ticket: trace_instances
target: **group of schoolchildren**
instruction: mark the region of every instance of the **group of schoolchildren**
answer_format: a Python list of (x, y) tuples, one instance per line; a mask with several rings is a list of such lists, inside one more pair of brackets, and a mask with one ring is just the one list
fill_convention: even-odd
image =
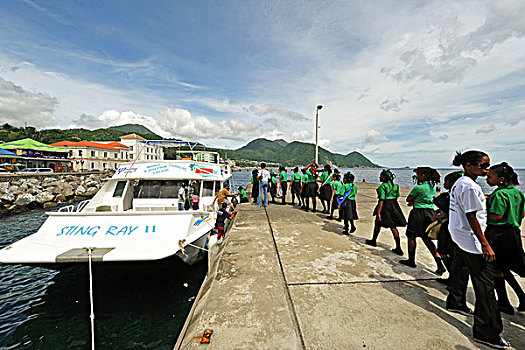
[[(510, 348), (509, 343), (499, 336), (503, 329), (500, 312), (514, 314), (514, 308), (507, 297), (506, 282), (513, 289), (519, 300), (518, 311), (525, 312), (525, 293), (513, 273), (525, 278), (525, 256), (521, 239), (520, 226), (525, 213), (525, 194), (517, 187), (518, 177), (513, 168), (505, 162), (491, 166), (489, 157), (485, 152), (472, 150), (463, 153), (457, 152), (452, 163), (464, 169), (447, 174), (444, 179), (444, 187), (447, 191), (436, 197), (436, 188), (442, 178), (437, 170), (430, 167), (419, 167), (413, 170), (416, 184), (406, 199), (408, 205), (412, 207), (407, 222), (397, 200), (400, 196), (399, 186), (394, 183), (394, 174), (389, 170), (383, 170), (380, 175), (380, 184), (376, 190), (378, 201), (373, 213), (375, 220), (372, 238), (364, 242), (375, 247), (381, 228), (391, 229), (395, 243), (392, 253), (404, 255), (400, 242), (399, 227), (405, 227), (408, 241), (408, 258), (398, 262), (412, 268), (416, 267), (415, 256), (418, 236), (422, 240), (436, 262), (436, 274), (441, 275), (448, 270), (450, 278), (441, 281), (447, 284), (449, 294), (446, 301), (446, 307), (449, 311), (474, 316), (473, 334), (474, 340), (496, 348)], [(318, 177), (316, 163), (311, 163), (303, 169), (301, 175), (298, 168), (294, 169), (290, 184), (293, 206), (296, 196), (301, 209), (309, 211), (309, 200), (312, 199), (313, 212), (316, 212), (316, 198), (319, 198), (329, 219), (333, 219), (334, 210), (339, 209), (339, 220), (344, 220), (343, 234), (356, 231), (354, 220), (358, 219), (355, 197), (357, 189), (352, 172), (345, 173), (342, 179), (338, 171), (327, 165)], [(282, 203), (285, 204), (287, 171), (281, 167), (278, 179), (270, 180), (282, 189)], [(469, 277), (472, 282), (476, 299), (474, 312), (466, 305), (466, 293)], [(486, 175), (488, 185), (497, 187), (487, 198), (475, 180)]]

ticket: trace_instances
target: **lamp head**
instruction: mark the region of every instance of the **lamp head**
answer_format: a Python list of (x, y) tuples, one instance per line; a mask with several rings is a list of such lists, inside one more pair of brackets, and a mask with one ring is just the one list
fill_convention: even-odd
[(318, 105), (317, 108), (317, 110), (319, 110), (323, 108), (323, 106), (322, 105)]

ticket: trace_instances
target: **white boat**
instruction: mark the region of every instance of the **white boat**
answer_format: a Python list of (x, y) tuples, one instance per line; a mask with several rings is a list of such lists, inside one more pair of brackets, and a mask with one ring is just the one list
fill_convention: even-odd
[[(218, 206), (214, 200), (217, 193), (232, 176), (230, 166), (220, 162), (219, 153), (206, 151), (181, 151), (176, 154), (189, 156), (175, 160), (148, 161), (140, 160), (122, 164), (112, 177), (104, 185), (91, 200), (53, 212), (47, 212), (49, 216), (37, 232), (0, 250), (0, 263), (17, 263), (48, 266), (88, 261), (88, 251), (93, 262), (152, 261), (177, 256), (189, 264), (196, 262), (203, 255), (203, 251), (216, 243), (216, 235), (210, 235), (215, 223)], [(197, 210), (178, 210), (178, 192), (183, 183), (189, 184), (200, 199)], [(166, 146), (173, 146), (167, 141)]]

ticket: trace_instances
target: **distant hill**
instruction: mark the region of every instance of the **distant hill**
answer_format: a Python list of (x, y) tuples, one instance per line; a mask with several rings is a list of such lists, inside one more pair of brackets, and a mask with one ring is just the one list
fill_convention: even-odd
[[(247, 145), (232, 151), (228, 151), (228, 158), (237, 160), (262, 161), (278, 163), (288, 166), (303, 165), (309, 164), (315, 158), (315, 146), (314, 144), (295, 141), (290, 143), (283, 140), (277, 140), (273, 141), (261, 138), (248, 142)], [(341, 167), (380, 167), (358, 152), (354, 151), (345, 155), (331, 152), (319, 146), (319, 164), (331, 164)]]
[(123, 124), (125, 125), (115, 126), (111, 126), (109, 129), (115, 130), (121, 132), (125, 134), (129, 134), (134, 133), (138, 134), (148, 139), (152, 139), (145, 136), (143, 135), (154, 135), (156, 140), (157, 139), (161, 137), (157, 135), (149, 129), (141, 125), (135, 124)]

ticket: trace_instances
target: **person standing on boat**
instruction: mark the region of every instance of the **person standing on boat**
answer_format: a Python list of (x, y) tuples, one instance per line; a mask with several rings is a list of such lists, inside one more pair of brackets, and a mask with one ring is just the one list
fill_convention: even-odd
[(183, 211), (184, 209), (184, 204), (186, 197), (186, 185), (187, 184), (183, 183), (178, 192), (178, 209), (179, 211)]
[(215, 223), (215, 227), (217, 231), (218, 236), (217, 237), (217, 244), (221, 244), (225, 235), (225, 221), (228, 219), (232, 219), (236, 213), (235, 210), (231, 213), (229, 213), (227, 209), (228, 205), (227, 202), (223, 202), (220, 207), (220, 208), (217, 213), (217, 218)]
[[(266, 208), (268, 205), (268, 187), (270, 178), (270, 174), (268, 170), (266, 168), (266, 163), (261, 163), (261, 169), (258, 173), (259, 184), (259, 188), (258, 207), (260, 207), (263, 203)], [(262, 198), (264, 193), (264, 202)]]
[(296, 204), (295, 203), (295, 197), (297, 197), (300, 206), (302, 206), (303, 205), (301, 195), (300, 196), (301, 188), (301, 176), (299, 172), (299, 168), (295, 166), (294, 171), (294, 172), (291, 178), (291, 183), (290, 185), (291, 189), (292, 201), (292, 205)]
[(282, 192), (282, 204), (285, 205), (286, 203), (285, 199), (287, 192), (288, 185), (287, 181), (288, 181), (286, 169), (284, 166), (280, 166), (279, 171), (280, 169), (279, 178), (280, 185)]

